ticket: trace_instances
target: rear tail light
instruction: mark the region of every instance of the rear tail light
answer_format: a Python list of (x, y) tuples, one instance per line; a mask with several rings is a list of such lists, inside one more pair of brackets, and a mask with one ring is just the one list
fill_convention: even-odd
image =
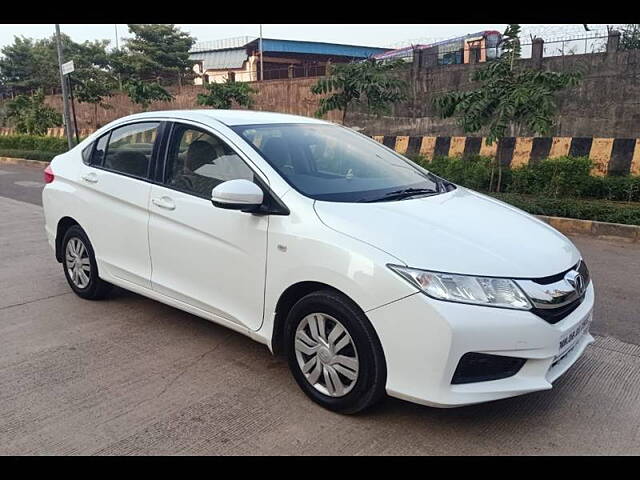
[(55, 177), (50, 165), (49, 165), (45, 168), (44, 173), (44, 180), (46, 184), (53, 182)]

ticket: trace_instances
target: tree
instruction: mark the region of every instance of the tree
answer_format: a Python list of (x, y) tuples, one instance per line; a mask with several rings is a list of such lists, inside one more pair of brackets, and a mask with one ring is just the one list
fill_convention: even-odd
[[(0, 75), (9, 90), (17, 94), (28, 93), (41, 89), (46, 92), (54, 93), (60, 89), (60, 79), (55, 35), (51, 37), (35, 41), (31, 39), (22, 37), (14, 37), (14, 43), (3, 48), (0, 60)], [(110, 72), (109, 55), (106, 50), (109, 40), (99, 40), (92, 42), (75, 43), (69, 36), (62, 34), (61, 39), (66, 61), (73, 60), (75, 68), (74, 76), (78, 78), (82, 77), (84, 72), (99, 70), (106, 73)]]
[(621, 35), (619, 47), (622, 50), (636, 49), (640, 49), (640, 24), (626, 24), (621, 30)]
[(71, 76), (71, 81), (75, 98), (81, 103), (89, 103), (94, 105), (94, 127), (98, 129), (98, 106), (107, 109), (111, 108), (110, 104), (105, 103), (105, 97), (110, 97), (116, 86), (115, 78), (110, 73), (97, 69), (92, 69), (88, 70), (81, 70)]
[(57, 56), (52, 56), (55, 50), (50, 50), (47, 39), (35, 41), (29, 38), (15, 36), (13, 44), (5, 46), (1, 51), (2, 55), (0, 59), (0, 75), (9, 89), (15, 94), (29, 93), (39, 89), (50, 91), (59, 85), (59, 76), (57, 64)]
[(170, 79), (175, 78), (180, 86), (184, 77), (190, 74), (194, 61), (189, 59), (189, 52), (194, 43), (195, 39), (172, 24), (129, 24), (129, 30), (134, 36), (126, 40), (123, 49), (112, 56), (112, 61), (116, 72), (121, 74), (125, 77), (134, 76), (144, 80), (150, 80), (169, 79), (165, 84), (172, 83)]
[(252, 95), (257, 92), (248, 84), (244, 82), (238, 82), (231, 80), (227, 80), (223, 83), (212, 83), (206, 84), (207, 94), (198, 94), (197, 101), (199, 105), (210, 106), (219, 109), (230, 109), (234, 100), (239, 105), (248, 108), (252, 106), (253, 102)]
[(92, 42), (75, 43), (69, 37), (62, 35), (63, 47), (66, 59), (74, 61), (74, 72), (69, 76), (75, 98), (81, 103), (89, 103), (94, 105), (94, 124), (97, 129), (97, 111), (98, 105), (105, 109), (110, 107), (105, 101), (105, 97), (110, 97), (117, 85), (116, 78), (112, 71), (110, 64), (110, 55), (107, 51), (109, 40), (99, 40)]
[(60, 126), (62, 123), (62, 116), (51, 107), (44, 104), (44, 94), (41, 89), (32, 95), (19, 95), (13, 100), (7, 102), (7, 117), (14, 122), (17, 132), (35, 135), (45, 135), (48, 128)]
[[(488, 128), (487, 141), (488, 145), (505, 136), (508, 130), (512, 136), (517, 136), (523, 126), (535, 134), (542, 135), (547, 134), (553, 125), (553, 120), (556, 110), (556, 105), (553, 98), (558, 91), (578, 84), (581, 77), (581, 72), (570, 72), (566, 73), (528, 69), (519, 67), (514, 61), (520, 57), (519, 24), (510, 24), (504, 32), (501, 44), (502, 54), (498, 59), (487, 64), (473, 73), (471, 80), (480, 84), (478, 89), (467, 91), (452, 91), (434, 98), (434, 107), (442, 118), (456, 117), (458, 125), (467, 133), (477, 132), (483, 128)], [(494, 168), (498, 167), (498, 181), (495, 190), (500, 191), (502, 169), (496, 157), (492, 168), (490, 190), (493, 186)]]
[(173, 96), (156, 82), (146, 82), (137, 78), (133, 77), (126, 80), (124, 86), (125, 90), (132, 102), (141, 105), (142, 109), (146, 111), (150, 104), (156, 101), (169, 101), (173, 100)]
[(353, 104), (365, 104), (370, 112), (378, 116), (389, 112), (392, 104), (406, 99), (406, 82), (396, 75), (397, 70), (405, 63), (401, 60), (391, 61), (380, 61), (370, 58), (363, 61), (351, 63), (333, 65), (328, 75), (318, 80), (311, 88), (312, 94), (329, 96), (320, 99), (320, 104), (315, 116), (320, 117), (330, 111), (339, 110), (343, 112), (342, 124), (344, 124), (348, 108)]

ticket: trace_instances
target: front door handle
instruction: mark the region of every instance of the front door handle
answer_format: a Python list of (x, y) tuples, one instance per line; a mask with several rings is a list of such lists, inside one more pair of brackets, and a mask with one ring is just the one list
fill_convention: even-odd
[(89, 183), (97, 183), (98, 181), (98, 176), (94, 173), (93, 172), (85, 175), (82, 175), (81, 178), (85, 181)]
[(164, 196), (160, 198), (152, 198), (152, 203), (157, 206), (164, 209), (169, 210), (173, 210), (176, 208), (175, 204), (171, 198)]

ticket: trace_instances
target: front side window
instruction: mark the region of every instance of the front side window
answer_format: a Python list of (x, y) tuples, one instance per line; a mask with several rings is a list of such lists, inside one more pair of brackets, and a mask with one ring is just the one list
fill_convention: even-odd
[(291, 185), (306, 196), (319, 200), (350, 202), (360, 202), (394, 200), (411, 196), (435, 194), (443, 192), (440, 179), (415, 167), (410, 161), (374, 142), (345, 128), (333, 125), (303, 124), (276, 124), (272, 125), (249, 125), (233, 127), (235, 131), (251, 144)]
[(117, 128), (111, 132), (106, 153), (102, 165), (106, 168), (113, 171), (137, 177), (145, 178), (148, 175), (154, 143), (157, 136), (159, 122), (145, 122), (132, 124)]
[(173, 130), (167, 160), (167, 169), (164, 182), (170, 187), (209, 199), (214, 187), (228, 180), (243, 179), (254, 181), (254, 174), (252, 170), (230, 147), (216, 136), (202, 130), (186, 125), (176, 124)]

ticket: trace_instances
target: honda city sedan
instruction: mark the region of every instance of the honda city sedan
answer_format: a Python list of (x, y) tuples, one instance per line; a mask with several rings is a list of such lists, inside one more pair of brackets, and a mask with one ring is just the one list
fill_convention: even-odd
[(186, 110), (142, 113), (121, 118), (99, 129), (68, 152), (57, 156), (46, 169), (43, 197), (46, 235), (71, 289), (83, 299), (103, 299), (115, 285), (233, 329), (268, 346), (273, 353), (285, 356), (296, 382), (310, 398), (327, 409), (354, 414), (387, 395), (430, 406), (449, 407), (479, 403), (552, 388), (552, 383), (574, 363), (593, 339), (589, 332), (594, 302), (594, 287), (581, 254), (569, 239), (540, 220), (516, 208), (443, 179), (374, 140), (345, 127), (312, 118), (264, 112), (232, 110)]

